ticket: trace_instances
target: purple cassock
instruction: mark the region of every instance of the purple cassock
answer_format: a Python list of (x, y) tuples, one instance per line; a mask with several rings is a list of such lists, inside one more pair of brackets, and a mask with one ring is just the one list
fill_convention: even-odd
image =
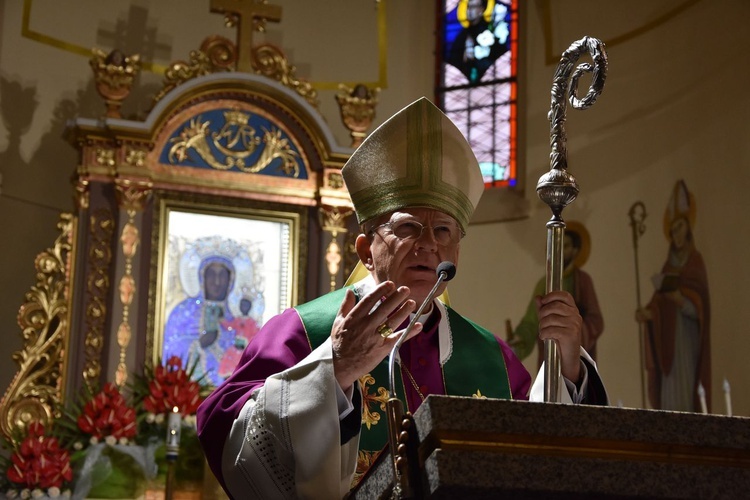
[[(204, 401), (197, 412), (198, 433), (210, 466), (219, 481), (224, 485), (221, 468), (223, 448), (233, 423), (254, 391), (263, 386), (267, 377), (279, 373), (296, 364), (311, 353), (311, 346), (300, 318), (295, 309), (288, 309), (265, 324), (246, 348), (234, 373)], [(423, 401), (420, 395), (426, 397), (430, 394), (445, 394), (444, 382), (439, 361), (440, 357), (438, 340), (439, 312), (435, 306), (432, 317), (426, 321), (425, 330), (402, 345), (400, 352), (401, 362), (408, 370), (415, 382), (405, 384), (408, 408), (413, 413)], [(504, 340), (498, 339), (504, 358), (509, 378), (511, 393), (514, 399), (527, 399), (532, 378)]]

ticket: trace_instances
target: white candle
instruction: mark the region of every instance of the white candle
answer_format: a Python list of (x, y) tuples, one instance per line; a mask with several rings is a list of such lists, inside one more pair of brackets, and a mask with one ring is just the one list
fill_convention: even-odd
[(699, 385), (697, 390), (700, 401), (702, 411), (703, 415), (708, 413), (706, 399), (705, 390), (700, 381)]
[(178, 409), (175, 405), (168, 417), (167, 425), (166, 448), (166, 457), (169, 459), (175, 459), (179, 452), (179, 448), (182, 416)]
[(732, 416), (732, 408), (731, 401), (730, 386), (728, 381), (725, 377), (723, 384), (725, 398), (726, 416)]

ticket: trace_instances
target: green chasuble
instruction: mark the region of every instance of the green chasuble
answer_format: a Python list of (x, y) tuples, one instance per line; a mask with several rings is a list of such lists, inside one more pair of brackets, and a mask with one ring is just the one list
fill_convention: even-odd
[[(510, 382), (501, 348), (493, 334), (465, 318), (446, 306), (448, 318), (449, 332), (439, 332), (451, 336), (452, 353), (449, 359), (441, 366), (446, 394), (452, 395), (511, 399)], [(388, 397), (388, 358), (386, 357), (373, 371), (360, 379), (363, 405), (362, 428), (360, 439), (360, 463), (364, 456), (367, 463), (387, 445), (387, 428), (385, 406)], [(335, 317), (344, 298), (346, 287), (296, 307), (304, 325), (312, 349), (317, 348), (329, 337)], [(396, 370), (395, 376), (397, 391), (405, 396), (405, 390), (401, 376), (401, 370)], [(358, 466), (358, 474), (363, 468), (361, 462)], [(349, 287), (356, 293), (354, 287)]]

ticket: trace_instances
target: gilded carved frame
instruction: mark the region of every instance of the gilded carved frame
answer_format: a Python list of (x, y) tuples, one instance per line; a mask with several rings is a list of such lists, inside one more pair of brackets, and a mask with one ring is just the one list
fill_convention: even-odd
[[(166, 355), (177, 354), (187, 363), (200, 359), (199, 371), (205, 367), (206, 357), (214, 358), (211, 349), (234, 353), (233, 346), (223, 345), (242, 332), (232, 330), (232, 323), (244, 317), (259, 327), (271, 317), (296, 304), (304, 294), (303, 268), (307, 258), (308, 209), (301, 206), (263, 203), (251, 200), (226, 206), (219, 197), (164, 194), (155, 204), (152, 256), (150, 311), (154, 312), (148, 325), (146, 363), (155, 363)], [(221, 334), (208, 350), (197, 347), (198, 338), (205, 333), (205, 298), (201, 273), (205, 262), (222, 262), (231, 268), (227, 295), (221, 299), (222, 317), (219, 330)], [(221, 383), (220, 373), (211, 373), (205, 379), (213, 385)], [(253, 307), (248, 311), (242, 311), (240, 305), (242, 298), (249, 300)], [(165, 340), (171, 347), (165, 349)]]

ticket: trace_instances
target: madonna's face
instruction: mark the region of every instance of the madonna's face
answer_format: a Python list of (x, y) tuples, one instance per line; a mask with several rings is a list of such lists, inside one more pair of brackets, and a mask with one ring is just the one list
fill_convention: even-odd
[(212, 263), (205, 268), (204, 275), (204, 284), (206, 299), (216, 301), (222, 301), (226, 299), (230, 282), (231, 274), (229, 269), (224, 264), (218, 263)]

